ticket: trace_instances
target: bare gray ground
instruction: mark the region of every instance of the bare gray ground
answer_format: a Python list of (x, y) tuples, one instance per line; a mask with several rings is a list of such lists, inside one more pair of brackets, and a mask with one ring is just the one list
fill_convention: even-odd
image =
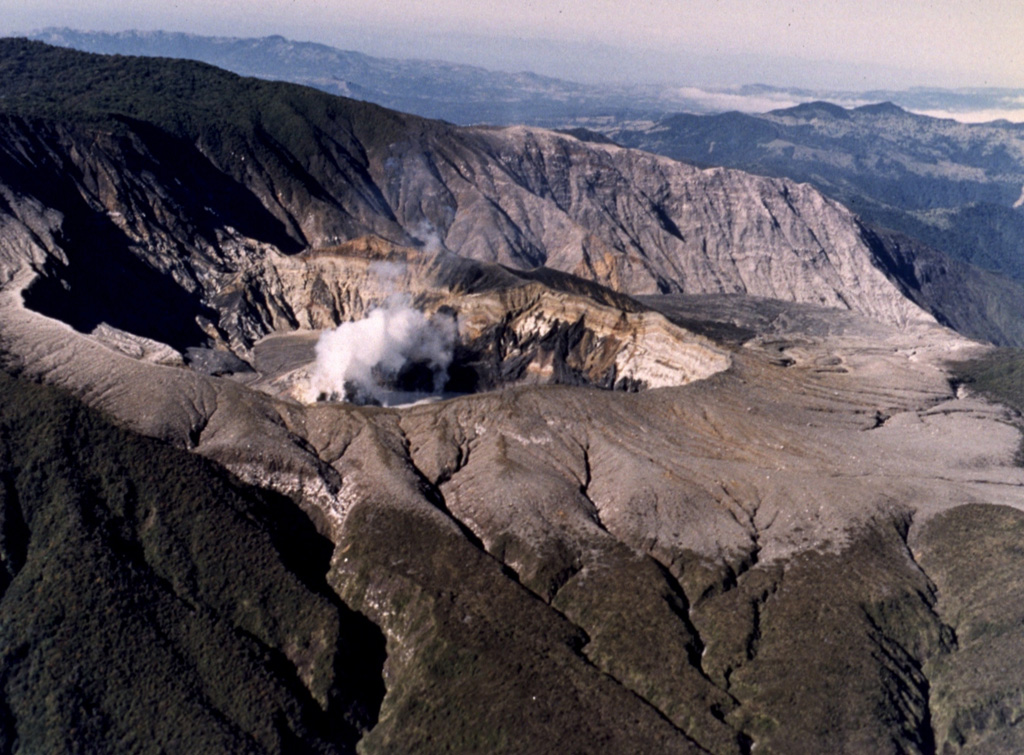
[[(470, 642), (437, 613), (439, 598), (475, 588), (416, 548), (417, 539), (437, 526), (470, 548), (504, 568), (504, 577), (584, 632), (583, 656), (666, 718), (688, 740), (715, 752), (743, 751), (754, 743), (783, 751), (928, 751), (941, 743), (999, 742), (1004, 752), (1018, 743), (999, 700), (1013, 699), (1016, 682), (999, 676), (983, 694), (964, 689), (956, 627), (973, 611), (970, 584), (941, 594), (960, 558), (957, 538), (936, 536), (931, 521), (970, 506), (1024, 508), (1024, 470), (1011, 465), (1019, 434), (1012, 412), (953, 389), (943, 364), (983, 349), (933, 325), (897, 329), (842, 312), (729, 297), (649, 300), (682, 324), (704, 319), (706, 332), (724, 334), (732, 367), (691, 385), (632, 394), (557, 386), (508, 389), (400, 410), (362, 409), (341, 404), (302, 405), (183, 368), (147, 361), (153, 350), (126, 352), (25, 309), (11, 286), (3, 294), (3, 344), (7, 362), (27, 375), (65, 387), (132, 428), (208, 455), (246, 480), (292, 495), (338, 545), (331, 582), (346, 602), (379, 624), (388, 639), (391, 691), (366, 748), (389, 747), (425, 714), (413, 701), (425, 693), (452, 704), (466, 689), (425, 659), (480, 641), (466, 674), (479, 664), (501, 675), (514, 648), (494, 649), (495, 625)], [(267, 341), (256, 353), (256, 369), (276, 371), (310, 356), (311, 334)], [(501, 600), (476, 596), (462, 619), (471, 622)], [(998, 569), (1017, 578), (1020, 557), (1003, 549)], [(472, 728), (472, 705), (461, 724)]]

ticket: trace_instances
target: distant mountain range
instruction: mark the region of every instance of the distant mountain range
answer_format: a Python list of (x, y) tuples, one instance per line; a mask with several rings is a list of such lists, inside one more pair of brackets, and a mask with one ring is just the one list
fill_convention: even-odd
[(314, 43), (294, 42), (279, 36), (251, 39), (200, 36), (180, 33), (152, 32), (93, 33), (62, 29), (42, 31), (32, 38), (52, 44), (95, 53), (171, 57), (206, 62), (240, 74), (307, 85), (335, 94), (375, 103), (397, 110), (461, 124), (481, 123), (558, 122), (598, 112), (641, 111), (655, 106), (655, 101), (632, 101), (621, 91), (569, 82), (528, 73), (506, 73), (441, 61), (380, 58)]
[(43, 30), (30, 35), (33, 39), (95, 53), (156, 56), (199, 60), (240, 74), (304, 84), (337, 94), (373, 102), (393, 109), (466, 125), (478, 123), (506, 124), (519, 123), (557, 127), (583, 117), (625, 118), (652, 117), (674, 112), (711, 113), (727, 111), (762, 112), (819, 99), (852, 106), (889, 100), (914, 111), (955, 113), (975, 118), (997, 119), (1005, 112), (1024, 110), (1024, 90), (989, 88), (950, 90), (923, 88), (901, 91), (882, 90), (863, 92), (810, 90), (759, 85), (712, 89), (695, 86), (659, 85), (586, 85), (525, 72), (509, 73), (443, 61), (384, 58), (276, 36), (261, 38), (212, 37), (159, 31), (87, 32), (61, 28)]

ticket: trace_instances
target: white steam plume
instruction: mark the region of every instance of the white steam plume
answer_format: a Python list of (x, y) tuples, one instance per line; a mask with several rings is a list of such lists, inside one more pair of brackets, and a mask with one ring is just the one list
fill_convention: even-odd
[(411, 230), (412, 235), (423, 245), (423, 250), (430, 255), (435, 255), (446, 249), (443, 237), (436, 227), (424, 218), (419, 221)]
[[(453, 316), (440, 314), (429, 317), (411, 306), (408, 296), (392, 296), (383, 307), (372, 309), (364, 319), (341, 324), (338, 328), (322, 333), (316, 347), (316, 361), (310, 376), (310, 399), (344, 400), (359, 403), (394, 404), (409, 400), (409, 391), (421, 393), (440, 393), (447, 381), (447, 370), (451, 364), (456, 336), (456, 325)], [(402, 385), (403, 375), (407, 378), (411, 370), (416, 371), (413, 385)]]

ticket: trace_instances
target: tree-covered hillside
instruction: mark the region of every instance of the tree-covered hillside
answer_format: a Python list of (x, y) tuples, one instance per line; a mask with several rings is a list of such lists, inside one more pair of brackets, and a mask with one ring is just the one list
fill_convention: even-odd
[(120, 429), (67, 395), (0, 374), (0, 752), (349, 752), (363, 731), (374, 724), (383, 694), (384, 639), (373, 624), (346, 608), (324, 581), (332, 549), (291, 501), (239, 484), (210, 462)]

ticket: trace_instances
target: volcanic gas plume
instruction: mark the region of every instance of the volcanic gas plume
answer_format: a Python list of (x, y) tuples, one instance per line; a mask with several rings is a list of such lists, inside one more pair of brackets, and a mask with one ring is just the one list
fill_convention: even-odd
[(442, 391), (447, 380), (456, 338), (456, 325), (453, 317), (441, 313), (430, 316), (413, 307), (408, 296), (395, 295), (382, 306), (371, 310), (364, 319), (345, 323), (321, 335), (316, 347), (316, 362), (311, 372), (309, 396), (313, 400), (340, 400), (363, 404), (392, 405)]

